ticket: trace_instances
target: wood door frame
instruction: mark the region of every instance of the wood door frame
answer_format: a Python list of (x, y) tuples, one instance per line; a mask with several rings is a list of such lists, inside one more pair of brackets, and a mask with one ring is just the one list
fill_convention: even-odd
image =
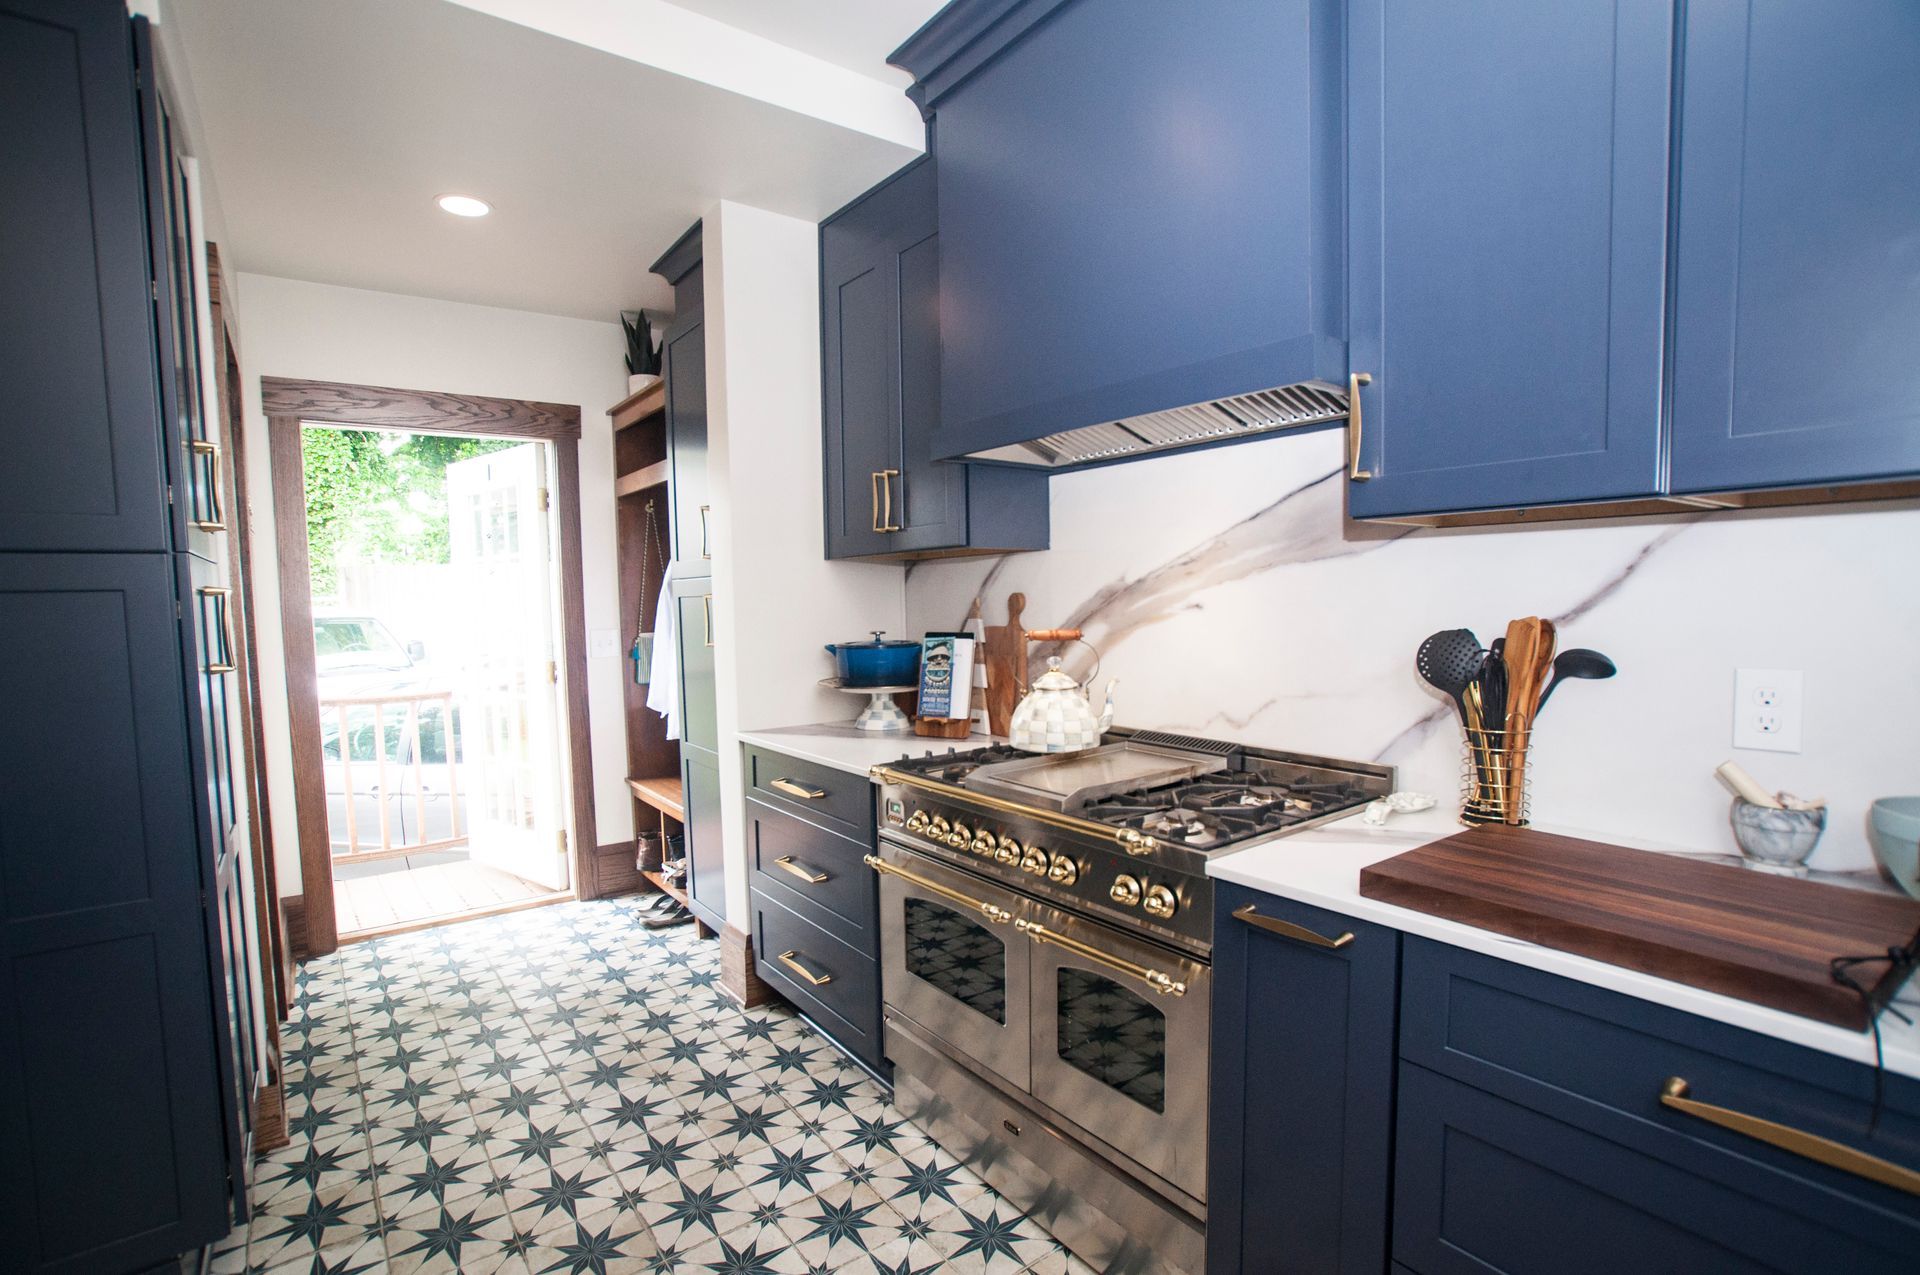
[(562, 708), (568, 742), (573, 834), (568, 848), (572, 886), (579, 898), (595, 897), (591, 869), (597, 833), (594, 815), (587, 696), (579, 469), (580, 408), (570, 405), (267, 376), (261, 378), (262, 408), (267, 420), (298, 835), (308, 955), (325, 955), (338, 947), (320, 732), (301, 436), (304, 424), (510, 438), (551, 443), (555, 449), (555, 501), (561, 581), (560, 624), (566, 680)]

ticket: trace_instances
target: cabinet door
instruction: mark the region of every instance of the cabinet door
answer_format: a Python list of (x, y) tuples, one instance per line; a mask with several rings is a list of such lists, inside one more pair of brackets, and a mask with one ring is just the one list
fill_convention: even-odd
[[(899, 359), (901, 476), (893, 492), (893, 523), (901, 529), (892, 536), (894, 551), (918, 551), (965, 546), (972, 542), (967, 491), (973, 476), (967, 466), (934, 459), (933, 448), (940, 417), (939, 244), (937, 235), (928, 232), (896, 256), (899, 285)], [(1044, 480), (1038, 486), (1040, 503), (1045, 504)], [(1003, 530), (981, 528), (982, 535), (994, 536)], [(934, 215), (929, 192), (927, 215), (930, 224)]]
[(697, 314), (690, 323), (676, 323), (664, 338), (667, 394), (666, 413), (671, 470), (669, 494), (672, 511), (672, 549), (676, 578), (703, 577), (711, 575), (712, 536), (708, 455), (707, 389), (703, 323)]
[(688, 891), (699, 919), (716, 929), (725, 924), (727, 918), (721, 814), (720, 776), (717, 756), (703, 749), (682, 748), (683, 790), (686, 817), (684, 825), (688, 859)]
[(0, 982), (8, 991), (0, 1015), (0, 1227), (6, 1238), (6, 1268), (14, 1271), (141, 1270), (223, 1235), (229, 1227), (228, 1155), (215, 1044), (227, 1030), (215, 1007), (205, 911), (213, 874), (197, 824), (172, 555), (0, 555), (0, 695), (10, 727), (0, 737)]
[(683, 591), (676, 580), (677, 634), (680, 652), (681, 696), (679, 720), (679, 738), (687, 744), (713, 752), (718, 750), (718, 737), (713, 620), (714, 601), (709, 581), (698, 579), (688, 582), (692, 587)]
[(1348, 117), (1350, 367), (1374, 378), (1362, 395), (1364, 429), (1358, 464), (1373, 477), (1349, 483), (1350, 510), (1358, 518), (1654, 495), (1661, 487), (1661, 425), (1673, 0), (1570, 0), (1534, 6), (1504, 0), (1356, 1), (1350, 7)]
[(1813, 0), (1709, 0), (1686, 7), (1676, 252), (1671, 476), (1674, 491), (1691, 492), (1920, 475), (1920, 239), (1920, 7), (1907, 0), (1861, 0), (1838, 6)]
[(117, 0), (0, 0), (0, 211), (0, 276), (7, 284), (0, 310), (0, 383), (7, 388), (0, 428), (0, 550), (157, 550), (169, 545), (155, 372), (135, 70), (125, 6)]
[[(1376, 1275), (1385, 1267), (1389, 1222), (1398, 933), (1222, 882), (1216, 895), (1209, 1177), (1208, 1269), (1216, 1275), (1277, 1270), (1335, 1275)], [(1314, 935), (1336, 942), (1347, 933), (1353, 937), (1336, 947), (1315, 942)]]

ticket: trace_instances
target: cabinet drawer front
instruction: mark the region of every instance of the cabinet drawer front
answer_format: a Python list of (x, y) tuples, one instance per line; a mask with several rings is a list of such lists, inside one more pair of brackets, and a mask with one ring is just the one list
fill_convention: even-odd
[(754, 873), (753, 888), (768, 894), (808, 919), (837, 934), (871, 958), (878, 958), (877, 917), (877, 881), (874, 873), (862, 862), (862, 855), (871, 851), (871, 843), (856, 843), (754, 799), (747, 802), (749, 830), (748, 855)]
[(1872, 1068), (1701, 1018), (1426, 940), (1408, 938), (1404, 949), (1400, 1049), (1404, 1059), (1557, 1121), (1589, 1131), (1698, 1176), (1727, 1184), (1814, 1224), (1837, 1227), (1863, 1239), (1920, 1252), (1920, 1199), (1663, 1104), (1661, 1091), (1670, 1077), (1686, 1080), (1691, 1098), (1842, 1144), (1895, 1164), (1920, 1170), (1920, 1083), (1890, 1074), (1885, 1081), (1885, 1105), (1873, 1134), (1867, 1132), (1874, 1097)]
[(745, 758), (746, 782), (750, 796), (775, 807), (790, 811), (870, 847), (874, 833), (872, 785), (867, 777), (747, 745)]
[(753, 898), (756, 971), (854, 1055), (876, 1068), (882, 1065), (878, 963), (766, 895), (756, 892)]
[(1531, 1110), (1405, 1062), (1400, 1074), (1393, 1247), (1395, 1260), (1426, 1275), (1618, 1275), (1622, 1272), (1747, 1272), (1882, 1275), (1911, 1271), (1915, 1239), (1874, 1224), (1866, 1209), (1832, 1208), (1810, 1215), (1784, 1210), (1750, 1190), (1734, 1161), (1721, 1174), (1699, 1175), (1669, 1157)]

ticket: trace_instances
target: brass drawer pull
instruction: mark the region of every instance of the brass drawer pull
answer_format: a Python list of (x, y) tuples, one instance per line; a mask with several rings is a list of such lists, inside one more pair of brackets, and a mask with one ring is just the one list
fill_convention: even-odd
[(1144, 982), (1162, 995), (1184, 996), (1188, 990), (1186, 984), (1161, 971), (1110, 954), (1092, 946), (1049, 929), (1041, 924), (1022, 919), (1015, 923), (1017, 929), (1036, 942), (1057, 946), (1111, 969), (1127, 974)]
[(810, 971), (796, 959), (798, 953), (792, 949), (778, 954), (777, 959), (805, 981), (816, 987), (824, 986), (832, 982), (833, 977), (830, 973), (817, 975)]
[(879, 486), (881, 479), (880, 471), (870, 471), (870, 488), (871, 530), (877, 533), (882, 531), (880, 508)]
[(863, 855), (863, 862), (879, 873), (896, 876), (935, 895), (977, 910), (988, 920), (997, 924), (1007, 924), (1015, 919), (1012, 912), (934, 882), (918, 874), (891, 864), (874, 855)]
[(1371, 384), (1373, 378), (1370, 373), (1358, 372), (1349, 375), (1349, 451), (1348, 474), (1350, 481), (1368, 481), (1375, 475), (1369, 470), (1361, 470), (1360, 464), (1363, 426), (1360, 387)]
[(199, 594), (214, 601), (220, 617), (220, 659), (208, 664), (205, 670), (208, 674), (221, 675), (236, 672), (236, 665), (233, 661), (233, 646), (231, 614), (229, 604), (230, 589), (219, 586), (203, 586), (198, 589)]
[(1260, 929), (1312, 945), (1330, 949), (1340, 949), (1352, 943), (1355, 936), (1349, 931), (1331, 939), (1311, 930), (1280, 919), (1259, 914), (1254, 904), (1247, 904), (1234, 910), (1235, 918)]
[(884, 469), (878, 472), (878, 476), (882, 500), (882, 510), (876, 529), (883, 533), (899, 532), (903, 528), (893, 520), (892, 480), (900, 474), (897, 469)]
[(191, 519), (191, 525), (198, 530), (210, 532), (227, 530), (224, 520), (224, 501), (221, 470), (221, 449), (218, 444), (208, 440), (194, 439), (188, 443), (189, 450), (193, 455), (209, 457), (211, 517), (206, 519)]
[(702, 596), (703, 610), (704, 645), (709, 648), (715, 647), (712, 604), (713, 598), (710, 594)]
[(1690, 1097), (1690, 1086), (1682, 1077), (1669, 1077), (1663, 1085), (1659, 1102), (1670, 1108), (1828, 1166), (1913, 1195), (1920, 1195), (1920, 1173), (1829, 1139), (1739, 1111), (1700, 1102)]
[(829, 878), (829, 874), (812, 871), (795, 863), (792, 857), (783, 855), (774, 860), (775, 865), (811, 885), (824, 884)]
[(711, 552), (709, 524), (710, 505), (702, 504), (699, 508), (702, 550), (701, 555), (703, 559), (711, 559)]
[(781, 792), (806, 800), (819, 800), (827, 795), (825, 790), (807, 788), (787, 778), (777, 778), (770, 781), (769, 786)]

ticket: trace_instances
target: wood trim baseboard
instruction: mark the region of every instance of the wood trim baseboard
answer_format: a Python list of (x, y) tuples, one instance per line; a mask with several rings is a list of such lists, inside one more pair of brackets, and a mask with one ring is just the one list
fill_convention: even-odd
[(287, 1127), (281, 1076), (276, 1068), (272, 1078), (255, 1093), (253, 1120), (253, 1148), (256, 1158), (291, 1144), (291, 1139)]
[(637, 867), (635, 842), (627, 841), (596, 846), (592, 853), (589, 869), (593, 890), (591, 896), (582, 891), (582, 898), (605, 898), (644, 892), (652, 892), (654, 888)]
[(313, 955), (309, 942), (305, 898), (300, 895), (284, 896), (279, 901), (282, 920), (282, 930), (286, 944), (287, 953), (292, 962), (303, 962)]
[(722, 928), (718, 936), (721, 949), (721, 987), (728, 995), (744, 1008), (755, 1008), (768, 1003), (777, 996), (773, 988), (762, 980), (757, 973), (751, 938), (747, 933), (729, 925)]

